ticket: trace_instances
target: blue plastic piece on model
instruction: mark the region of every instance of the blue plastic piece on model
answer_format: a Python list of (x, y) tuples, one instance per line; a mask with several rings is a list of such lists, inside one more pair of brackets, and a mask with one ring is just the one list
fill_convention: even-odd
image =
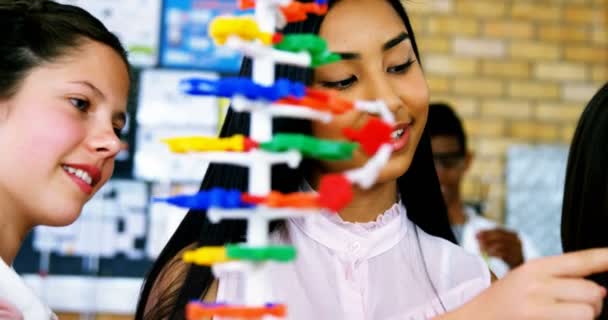
[(270, 86), (263, 86), (253, 82), (251, 79), (240, 77), (235, 77), (231, 78), (225, 78), (216, 80), (196, 78), (183, 79), (180, 83), (180, 88), (184, 93), (193, 95), (216, 96), (230, 98), (236, 95), (240, 95), (252, 100), (262, 99), (269, 101), (275, 101), (289, 96), (299, 98), (305, 96), (306, 87), (300, 83), (290, 81), (286, 79), (280, 79)]
[(218, 208), (228, 209), (249, 208), (254, 206), (241, 200), (241, 192), (237, 190), (226, 190), (219, 188), (214, 188), (207, 191), (201, 191), (192, 195), (181, 195), (165, 198), (155, 198), (154, 200), (168, 203), (179, 207), (198, 210), (206, 210), (213, 207)]

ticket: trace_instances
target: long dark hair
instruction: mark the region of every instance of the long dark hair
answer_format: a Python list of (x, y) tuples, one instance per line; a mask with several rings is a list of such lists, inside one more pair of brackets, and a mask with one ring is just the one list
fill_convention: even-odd
[[(397, 180), (400, 196), (407, 209), (409, 219), (424, 231), (432, 235), (456, 242), (449, 225), (447, 211), (441, 193), (432, 157), (429, 133), (425, 129), (408, 171)], [(244, 241), (246, 223), (239, 221), (225, 221), (218, 224), (212, 224), (208, 221), (204, 212), (191, 210), (186, 216), (163, 250), (148, 276), (144, 285), (137, 308), (136, 319), (142, 319), (151, 289), (163, 268), (183, 248), (196, 242), (198, 246), (221, 245), (228, 243)], [(160, 319), (168, 316), (172, 319), (183, 319), (185, 306), (191, 299), (199, 299), (209, 288), (213, 280), (211, 270), (207, 267), (191, 266), (183, 284), (177, 295), (175, 302), (169, 305), (155, 306), (148, 319)], [(214, 164), (209, 166), (201, 186), (201, 191), (213, 187), (235, 188), (244, 191), (247, 187), (247, 169), (226, 165)], [(307, 174), (311, 163), (305, 162), (298, 170), (291, 170), (284, 166), (276, 166), (272, 172), (272, 189), (284, 192), (297, 191)], [(238, 133), (249, 134), (249, 114), (235, 113), (230, 109), (220, 134), (223, 138)], [(276, 119), (274, 128), (276, 132), (296, 132), (311, 134), (310, 122), (305, 121)], [(283, 33), (318, 33), (323, 17), (312, 16), (306, 22), (287, 25)], [(310, 84), (312, 79), (312, 71), (297, 68), (280, 66), (276, 70), (277, 77), (283, 77)], [(388, 0), (403, 22), (410, 37), (414, 52), (419, 59), (415, 38), (406, 12), (399, 0)], [(251, 61), (246, 58), (241, 69), (241, 75), (251, 75)], [(329, 1), (330, 8), (337, 1)], [(271, 229), (276, 228), (276, 223)]]
[[(562, 210), (561, 239), (564, 252), (576, 251), (584, 249), (604, 247), (608, 247), (608, 235), (605, 230), (608, 225), (608, 153), (606, 147), (608, 140), (608, 82), (593, 97), (583, 112), (580, 119), (571, 144), (567, 168)], [(591, 276), (589, 278), (608, 289), (608, 272)], [(608, 312), (605, 307), (600, 319), (608, 318)], [(608, 299), (604, 300), (604, 306), (608, 304)]]
[(23, 80), (30, 71), (44, 63), (50, 63), (77, 48), (87, 39), (102, 43), (113, 49), (129, 67), (126, 52), (116, 36), (109, 31), (100, 21), (86, 11), (78, 7), (45, 0), (0, 0), (0, 99), (9, 98), (17, 92)]

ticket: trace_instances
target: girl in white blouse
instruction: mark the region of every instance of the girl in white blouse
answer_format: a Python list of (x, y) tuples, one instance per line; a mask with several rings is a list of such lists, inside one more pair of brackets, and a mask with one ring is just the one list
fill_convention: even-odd
[[(454, 243), (432, 160), (429, 137), (425, 127), (428, 109), (429, 93), (419, 60), (414, 34), (402, 4), (398, 1), (370, 0), (329, 1), (330, 9), (325, 17), (312, 17), (304, 23), (290, 25), (285, 32), (314, 32), (326, 39), (330, 50), (342, 55), (342, 61), (317, 68), (313, 74), (292, 68), (278, 68), (279, 76), (306, 82), (315, 87), (336, 89), (344, 99), (384, 100), (396, 118), (392, 142), (394, 151), (387, 165), (383, 168), (375, 185), (366, 190), (355, 188), (353, 201), (336, 215), (323, 215), (318, 219), (303, 220), (290, 219), (273, 227), (272, 236), (275, 243), (294, 244), (299, 255), (293, 264), (271, 265), (268, 285), (275, 301), (286, 302), (289, 308), (288, 319), (371, 319), (428, 319), (460, 307), (490, 285), (490, 274), (482, 259), (465, 252)], [(184, 265), (180, 260), (181, 252), (194, 246), (218, 245), (243, 241), (245, 230), (243, 222), (228, 221), (215, 225), (206, 220), (204, 212), (191, 211), (166, 246), (146, 280), (136, 315), (136, 319), (182, 319), (186, 302), (203, 297), (208, 301), (233, 301), (241, 296), (243, 290), (238, 279), (229, 277), (214, 279), (209, 268)], [(296, 172), (276, 167), (272, 176), (274, 189), (285, 192), (316, 186), (320, 176), (362, 166), (368, 158), (357, 150), (352, 160), (335, 162), (307, 162)], [(343, 140), (342, 127), (362, 127), (372, 115), (355, 111), (337, 117), (331, 124), (278, 120), (275, 130), (305, 133), (322, 138)], [(246, 189), (246, 169), (212, 164), (208, 169), (202, 188), (218, 187)], [(248, 134), (248, 116), (229, 111), (221, 135)], [(242, 73), (250, 73), (250, 62), (245, 61)]]
[(34, 295), (10, 266), (28, 232), (37, 225), (63, 226), (72, 223), (79, 215), (83, 206), (111, 176), (115, 157), (121, 148), (119, 132), (125, 124), (125, 114), (130, 80), (125, 51), (117, 39), (94, 17), (80, 8), (41, 0), (0, 1), (0, 148), (2, 152), (0, 159), (0, 318), (19, 318), (41, 320), (55, 318), (48, 307)]

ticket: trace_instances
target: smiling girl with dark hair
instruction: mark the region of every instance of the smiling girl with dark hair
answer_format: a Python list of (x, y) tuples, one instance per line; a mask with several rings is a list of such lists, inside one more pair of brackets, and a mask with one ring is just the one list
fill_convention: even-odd
[[(293, 267), (272, 269), (271, 287), (279, 294), (278, 301), (287, 301), (292, 319), (310, 319), (316, 314), (325, 319), (387, 319), (391, 317), (435, 315), (457, 307), (489, 285), (491, 276), (481, 259), (467, 254), (455, 245), (433, 165), (429, 139), (425, 126), (428, 108), (428, 90), (420, 63), (414, 34), (404, 9), (399, 1), (330, 1), (328, 14), (323, 17), (312, 17), (306, 22), (288, 26), (286, 32), (316, 33), (328, 40), (329, 49), (342, 55), (341, 62), (317, 68), (314, 72), (294, 68), (278, 67), (278, 76), (304, 82), (314, 87), (337, 89), (342, 97), (350, 99), (383, 99), (396, 118), (395, 130), (400, 133), (393, 143), (395, 151), (373, 187), (367, 190), (356, 189), (353, 202), (336, 217), (323, 216), (318, 223), (305, 223), (296, 219), (278, 225), (272, 232), (276, 242), (295, 244), (299, 256)], [(138, 308), (137, 317), (149, 319), (182, 318), (185, 305), (192, 299), (206, 296), (210, 299), (224, 301), (239, 293), (228, 290), (234, 286), (230, 279), (214, 279), (209, 268), (195, 266), (189, 267), (178, 260), (185, 247), (242, 242), (246, 226), (240, 222), (228, 221), (216, 225), (208, 223), (203, 212), (190, 211), (163, 251), (147, 279)], [(361, 152), (356, 152), (352, 161), (330, 162), (306, 162), (299, 171), (290, 171), (284, 167), (276, 167), (272, 175), (274, 191), (291, 192), (310, 186), (316, 188), (319, 177), (323, 174), (343, 171), (363, 165), (368, 158)], [(344, 140), (340, 128), (351, 127), (360, 128), (372, 115), (354, 111), (338, 117), (329, 125), (306, 121), (280, 120), (275, 122), (276, 131), (306, 133), (322, 138)], [(211, 165), (207, 173), (201, 189), (216, 187), (244, 189), (247, 185), (245, 169), (221, 165)], [(227, 116), (221, 135), (228, 136), (238, 133), (248, 134), (248, 115), (231, 112)], [(250, 74), (250, 63), (245, 62), (242, 74)]]
[[(600, 258), (606, 251), (597, 251), (545, 260), (524, 266), (473, 301), (466, 303), (490, 285), (490, 273), (481, 258), (467, 254), (454, 243), (432, 158), (430, 142), (426, 127), (429, 93), (421, 66), (414, 34), (402, 3), (397, 0), (329, 0), (329, 11), (325, 17), (311, 16), (306, 22), (287, 25), (285, 33), (315, 33), (326, 39), (330, 50), (341, 54), (343, 61), (310, 70), (279, 66), (276, 76), (302, 82), (313, 87), (338, 90), (341, 97), (353, 100), (383, 100), (396, 118), (392, 143), (394, 151), (374, 186), (365, 190), (355, 188), (353, 201), (336, 215), (323, 215), (314, 220), (288, 219), (271, 227), (271, 238), (278, 244), (290, 244), (296, 247), (298, 256), (293, 264), (270, 266), (268, 286), (277, 301), (287, 303), (289, 319), (375, 319), (458, 319), (558, 319), (585, 319), (599, 310), (596, 304), (603, 292), (579, 279), (555, 280), (560, 276), (574, 276), (608, 266), (608, 257)], [(186, 216), (162, 252), (146, 279), (137, 309), (136, 319), (183, 319), (186, 304), (192, 300), (219, 301), (235, 301), (242, 293), (239, 280), (229, 277), (214, 278), (210, 268), (186, 265), (181, 259), (182, 253), (190, 248), (244, 242), (246, 222), (229, 221), (211, 225), (204, 212), (192, 210)], [(360, 151), (356, 151), (352, 160), (336, 162), (306, 161), (297, 171), (281, 166), (272, 169), (272, 189), (285, 193), (317, 187), (320, 176), (362, 166), (369, 159)], [(331, 124), (280, 119), (275, 121), (275, 132), (296, 132), (328, 139), (344, 140), (340, 129), (347, 127), (361, 128), (372, 115), (357, 110), (335, 117)], [(201, 186), (202, 191), (217, 187), (247, 191), (247, 169), (215, 164), (210, 166)], [(230, 110), (221, 132), (222, 137), (249, 133), (249, 115)], [(242, 75), (251, 75), (251, 60), (244, 60)], [(561, 289), (566, 282), (581, 295), (573, 296)]]
[(111, 176), (115, 157), (121, 148), (119, 134), (125, 123), (125, 114), (130, 80), (125, 51), (116, 37), (105, 28), (101, 22), (82, 9), (49, 1), (0, 0), (0, 146), (2, 153), (0, 160), (0, 318), (48, 319), (54, 317), (51, 311), (29, 290), (10, 266), (28, 232), (37, 225), (62, 226), (72, 223), (79, 215), (83, 206)]

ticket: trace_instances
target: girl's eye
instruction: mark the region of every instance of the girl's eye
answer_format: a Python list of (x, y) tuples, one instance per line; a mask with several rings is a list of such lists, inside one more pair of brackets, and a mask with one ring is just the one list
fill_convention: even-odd
[(412, 59), (403, 64), (387, 68), (387, 72), (391, 73), (400, 74), (406, 72), (409, 68), (411, 66), (417, 61), (413, 59)]
[(79, 110), (81, 111), (85, 111), (89, 108), (90, 104), (87, 100), (79, 98), (70, 98), (70, 103)]
[(340, 90), (344, 90), (348, 88), (354, 84), (356, 82), (357, 78), (353, 75), (352, 76), (346, 79), (338, 81), (333, 82), (325, 81), (320, 83), (322, 86), (327, 88)]

